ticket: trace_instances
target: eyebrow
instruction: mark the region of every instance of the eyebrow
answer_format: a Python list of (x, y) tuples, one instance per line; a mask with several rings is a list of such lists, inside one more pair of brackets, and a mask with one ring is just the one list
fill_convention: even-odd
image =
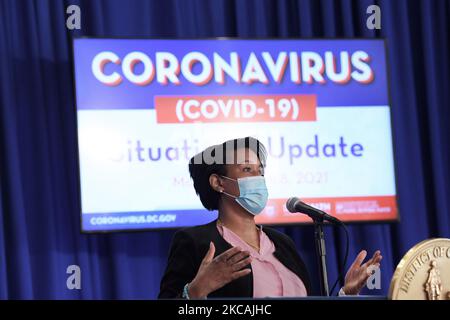
[[(246, 163), (254, 163), (248, 160), (245, 160), (244, 163), (238, 163), (238, 165), (244, 165)], [(261, 166), (262, 166), (261, 162), (260, 165)]]

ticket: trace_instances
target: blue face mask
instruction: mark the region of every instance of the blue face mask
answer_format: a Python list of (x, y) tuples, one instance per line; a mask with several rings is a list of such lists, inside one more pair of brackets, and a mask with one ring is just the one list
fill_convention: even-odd
[(225, 192), (225, 190), (223, 193), (235, 199), (237, 203), (250, 213), (254, 215), (257, 215), (262, 212), (262, 211), (266, 205), (268, 197), (268, 191), (265, 182), (264, 176), (256, 176), (234, 179), (224, 176), (221, 177), (229, 179), (237, 182), (239, 189), (239, 196), (237, 197)]

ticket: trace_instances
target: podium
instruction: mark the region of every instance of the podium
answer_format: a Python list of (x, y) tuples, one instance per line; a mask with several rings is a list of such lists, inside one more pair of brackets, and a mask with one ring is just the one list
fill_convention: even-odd
[(419, 243), (409, 250), (401, 260), (394, 273), (391, 283), (389, 293), (389, 299), (398, 300), (450, 300), (450, 239), (442, 238), (436, 238), (423, 241)]

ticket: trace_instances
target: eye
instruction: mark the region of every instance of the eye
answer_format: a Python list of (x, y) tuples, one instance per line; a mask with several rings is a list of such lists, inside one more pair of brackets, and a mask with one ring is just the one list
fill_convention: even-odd
[(251, 172), (251, 167), (247, 166), (243, 168), (243, 171), (246, 172)]

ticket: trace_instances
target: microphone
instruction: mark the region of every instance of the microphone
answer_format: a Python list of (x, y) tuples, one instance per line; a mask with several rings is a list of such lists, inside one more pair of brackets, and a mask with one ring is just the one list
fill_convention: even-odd
[(311, 206), (303, 202), (297, 197), (292, 197), (287, 200), (286, 205), (287, 210), (292, 213), (297, 213), (297, 212), (306, 214), (310, 217), (315, 221), (323, 221), (323, 220), (338, 224), (343, 224), (343, 222), (336, 218), (330, 215), (325, 212)]

